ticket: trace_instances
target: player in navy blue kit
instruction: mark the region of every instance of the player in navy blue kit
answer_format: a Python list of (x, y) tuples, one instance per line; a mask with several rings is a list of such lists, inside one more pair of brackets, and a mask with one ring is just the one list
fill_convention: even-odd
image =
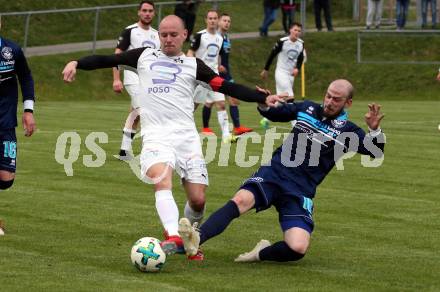
[[(0, 190), (4, 190), (10, 188), (13, 184), (15, 177), (17, 153), (17, 142), (15, 130), (17, 123), (18, 83), (17, 85), (17, 76), (20, 83), (24, 103), (23, 124), (25, 131), (25, 136), (31, 136), (36, 128), (33, 115), (34, 93), (34, 84), (32, 76), (25, 57), (20, 47), (16, 44), (9, 40), (5, 39), (0, 36)], [(0, 219), (0, 235), (3, 234), (4, 223)]]
[(232, 220), (254, 208), (259, 212), (274, 205), (279, 214), (279, 222), (284, 234), (284, 240), (272, 244), (266, 240), (261, 240), (252, 251), (240, 255), (235, 261), (240, 262), (267, 261), (295, 261), (304, 257), (310, 242), (310, 237), (314, 227), (313, 214), (313, 200), (317, 187), (331, 170), (339, 159), (347, 152), (355, 152), (382, 159), (385, 139), (379, 126), (383, 116), (380, 112), (380, 105), (370, 104), (365, 120), (369, 130), (368, 134), (352, 122), (348, 121), (345, 109), (352, 105), (353, 86), (347, 80), (336, 80), (330, 84), (322, 104), (307, 101), (298, 103), (285, 103), (279, 107), (269, 108), (259, 105), (259, 112), (271, 121), (288, 122), (296, 118), (297, 122), (289, 136), (278, 149), (274, 152), (269, 166), (262, 166), (249, 179), (245, 181), (233, 198), (221, 208), (212, 214), (198, 231), (185, 217), (179, 221), (179, 232), (184, 242), (184, 246), (188, 255), (197, 253), (200, 244), (223, 232)]

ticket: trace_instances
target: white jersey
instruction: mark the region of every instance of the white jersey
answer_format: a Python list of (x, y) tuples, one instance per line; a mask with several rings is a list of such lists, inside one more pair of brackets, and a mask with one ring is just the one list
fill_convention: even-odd
[(218, 73), (218, 68), (219, 64), (218, 62), (221, 51), (223, 47), (223, 37), (218, 31), (213, 34), (209, 33), (206, 29), (201, 31), (196, 34), (194, 39), (191, 44), (191, 49), (195, 52), (195, 56), (205, 62), (214, 72)]
[(292, 74), (294, 68), (300, 69), (303, 61), (304, 55), (304, 41), (298, 38), (295, 42), (291, 41), (289, 37), (284, 37), (279, 39), (273, 48), (271, 53), (266, 63), (265, 69), (268, 70), (272, 61), (274, 57), (278, 54), (278, 57), (276, 69), (278, 71), (282, 71), (288, 74)]
[(225, 81), (200, 59), (193, 57), (187, 57), (183, 53), (179, 56), (166, 56), (161, 50), (148, 48), (138, 48), (119, 54), (115, 54), (108, 56), (90, 56), (79, 59), (77, 69), (90, 70), (101, 68), (111, 68), (117, 66), (127, 66), (138, 73), (140, 81), (138, 95), (140, 107), (142, 134), (151, 133), (159, 133), (166, 135), (179, 129), (196, 131), (193, 114), (194, 110), (193, 96), (196, 86), (200, 84), (211, 90), (232, 96), (244, 101), (265, 103), (267, 95), (257, 90), (248, 88), (242, 85)]
[[(140, 27), (137, 22), (125, 28), (119, 37), (117, 47), (123, 51), (144, 47), (149, 47), (155, 49), (160, 49), (160, 41), (158, 33), (155, 29), (151, 27), (147, 30)], [(139, 84), (139, 79), (137, 75), (133, 72), (126, 70), (124, 72), (124, 77), (123, 81), (124, 85), (135, 84)]]
[(196, 129), (193, 115), (194, 109), (193, 97), (196, 86), (201, 83), (196, 78), (198, 68), (196, 58), (192, 57), (188, 57), (183, 54), (177, 57), (168, 57), (159, 50), (149, 49), (145, 49), (138, 59), (137, 69), (140, 81), (140, 89), (141, 93), (139, 100), (141, 111), (141, 122), (142, 136), (146, 132), (154, 132), (158, 131), (163, 132), (168, 130), (185, 129)]

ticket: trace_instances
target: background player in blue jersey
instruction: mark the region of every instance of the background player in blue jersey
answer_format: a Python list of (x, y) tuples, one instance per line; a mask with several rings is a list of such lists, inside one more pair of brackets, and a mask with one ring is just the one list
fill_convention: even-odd
[[(223, 37), (223, 49), (220, 53), (221, 61), (221, 65), (219, 68), (220, 76), (229, 81), (234, 82), (231, 73), (229, 62), (229, 56), (231, 48), (231, 41), (228, 34), (230, 28), (231, 22), (231, 18), (228, 14), (224, 13), (220, 16), (218, 24), (219, 32)], [(233, 97), (229, 97), (229, 107), (230, 113), (234, 128), (233, 133), (236, 135), (240, 135), (252, 131), (252, 129), (247, 127), (241, 126), (238, 107), (239, 101)], [(211, 107), (205, 110), (209, 111), (209, 117), (210, 115)]]
[[(32, 76), (25, 57), (20, 47), (16, 44), (9, 40), (5, 39), (0, 36), (0, 190), (4, 190), (10, 188), (13, 184), (15, 177), (17, 153), (17, 142), (15, 130), (17, 123), (18, 83), (17, 85), (17, 76), (20, 83), (24, 105), (24, 111), (22, 120), (25, 132), (25, 136), (31, 136), (36, 127), (33, 115), (34, 97), (34, 84)], [(0, 236), (4, 231), (4, 222), (0, 219)], [(1, 18), (0, 20), (0, 29), (1, 27)]]
[(266, 240), (260, 241), (253, 250), (236, 258), (236, 262), (271, 261), (295, 261), (303, 258), (310, 244), (310, 237), (314, 227), (313, 216), (313, 200), (317, 187), (331, 170), (335, 164), (345, 153), (354, 151), (377, 158), (383, 157), (384, 137), (379, 126), (383, 116), (380, 112), (380, 105), (370, 104), (365, 120), (369, 130), (368, 134), (352, 122), (348, 121), (345, 109), (352, 105), (353, 86), (347, 80), (336, 80), (329, 85), (322, 104), (307, 101), (299, 103), (286, 103), (278, 107), (270, 109), (264, 106), (259, 106), (260, 113), (270, 120), (278, 122), (288, 122), (296, 118), (297, 122), (289, 136), (278, 149), (274, 152), (269, 166), (262, 166), (249, 179), (245, 181), (233, 198), (221, 208), (212, 214), (199, 230), (192, 226), (186, 218), (182, 218), (179, 223), (179, 233), (183, 239), (186, 252), (190, 255), (197, 252), (200, 244), (223, 232), (232, 220), (252, 209), (258, 212), (275, 205), (279, 215), (279, 221), (285, 239), (273, 244)]

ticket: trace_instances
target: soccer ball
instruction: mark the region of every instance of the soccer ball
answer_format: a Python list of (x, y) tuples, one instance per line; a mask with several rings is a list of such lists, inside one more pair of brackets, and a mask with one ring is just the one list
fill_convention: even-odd
[(162, 249), (160, 245), (160, 241), (158, 239), (151, 237), (144, 237), (135, 242), (131, 250), (131, 260), (134, 266), (138, 269), (143, 272), (156, 272), (160, 271), (164, 264), (166, 260), (166, 255)]
[(263, 129), (267, 130), (269, 127), (270, 122), (269, 121), (267, 118), (262, 118), (260, 121), (260, 125)]

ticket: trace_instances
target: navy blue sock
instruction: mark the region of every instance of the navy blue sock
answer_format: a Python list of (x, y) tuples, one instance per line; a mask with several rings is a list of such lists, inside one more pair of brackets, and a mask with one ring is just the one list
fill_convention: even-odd
[(236, 128), (240, 127), (239, 111), (238, 106), (236, 106), (230, 105), (229, 110), (230, 110), (230, 114), (234, 127)]
[(211, 108), (204, 106), (203, 109), (202, 113), (203, 125), (204, 128), (208, 128), (209, 126), (209, 122), (211, 114)]
[(217, 235), (223, 232), (232, 220), (240, 216), (238, 207), (234, 201), (231, 200), (222, 207), (213, 213), (200, 227), (200, 244)]
[(279, 241), (272, 245), (263, 249), (259, 253), (259, 257), (261, 261), (273, 261), (282, 262), (295, 261), (299, 260), (304, 257), (304, 254), (299, 253), (293, 250), (289, 247), (285, 241)]

